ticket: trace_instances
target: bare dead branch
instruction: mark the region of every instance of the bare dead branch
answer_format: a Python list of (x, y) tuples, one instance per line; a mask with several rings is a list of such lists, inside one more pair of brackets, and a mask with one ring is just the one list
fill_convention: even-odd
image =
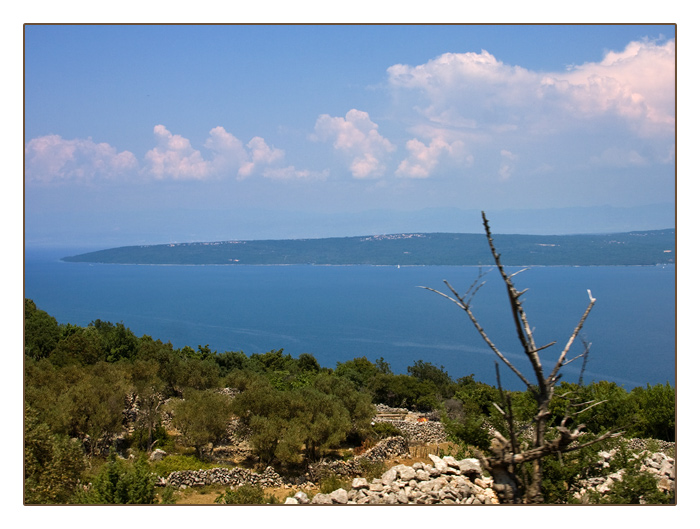
[[(478, 333), (496, 355), (526, 386), (537, 402), (538, 409), (531, 422), (520, 430), (516, 428), (510, 396), (503, 391), (498, 362), (496, 362), (496, 375), (501, 398), (501, 406), (494, 402), (494, 406), (505, 419), (510, 440), (496, 430), (493, 434), (489, 458), (478, 452), (481, 462), (494, 478), (494, 489), (504, 501), (512, 503), (521, 501), (532, 502), (541, 501), (542, 473), (541, 459), (554, 453), (559, 457), (564, 453), (585, 447), (620, 434), (608, 432), (584, 444), (577, 443), (586, 425), (581, 424), (572, 429), (565, 426), (575, 417), (603, 403), (594, 401), (574, 404), (569, 397), (573, 392), (568, 392), (562, 397), (567, 399), (567, 413), (555, 430), (557, 435), (553, 440), (545, 437), (551, 416), (550, 405), (554, 395), (554, 388), (561, 378), (561, 368), (582, 357), (586, 363), (591, 345), (584, 342), (584, 352), (570, 359), (567, 356), (573, 343), (578, 336), (596, 301), (588, 289), (589, 303), (559, 356), (549, 376), (545, 376), (539, 353), (556, 344), (555, 340), (541, 347), (537, 346), (521, 300), (527, 289), (517, 290), (511, 279), (528, 268), (522, 269), (512, 274), (507, 274), (494, 244), (488, 220), (482, 211), (482, 219), (491, 254), (507, 290), (508, 299), (519, 342), (531, 365), (537, 383), (533, 384), (516, 368), (491, 340), (473, 313), (471, 303), (475, 295), (486, 283), (481, 280), (484, 274), (480, 270), (479, 275), (462, 297), (448, 281), (444, 281), (451, 295), (426, 286), (422, 288), (438, 293), (464, 310)], [(534, 437), (531, 443), (520, 445), (518, 435), (530, 425), (534, 425)], [(523, 472), (521, 479), (516, 479), (516, 467), (527, 462), (532, 462), (532, 480)], [(521, 486), (525, 484), (527, 493), (523, 500)], [(572, 414), (568, 413), (571, 408), (582, 409)], [(582, 369), (579, 385), (581, 385), (583, 373)]]
[(523, 316), (524, 312), (518, 300), (519, 294), (505, 270), (501, 262), (501, 255), (496, 251), (493, 240), (489, 224), (484, 212), (482, 212), (482, 220), (485, 229), (490, 250), (500, 274), (506, 285), (510, 302), (517, 333), (523, 347), (527, 351), (534, 348), (534, 343), (527, 323), (527, 319), (523, 320)]
[(573, 407), (579, 407), (588, 405), (593, 403), (597, 401), (590, 400), (592, 401), (589, 401), (581, 403), (571, 403), (570, 406)]
[[(471, 293), (469, 297), (468, 304), (471, 304), (471, 302), (474, 297), (479, 290), (486, 284), (486, 281), (484, 281), (478, 285)], [(467, 291), (467, 294), (469, 294), (469, 291)], [(466, 298), (466, 293), (465, 296)]]
[(556, 344), (556, 341), (553, 341), (549, 343), (536, 349), (535, 352), (539, 352), (552, 346)]
[(583, 360), (580, 373), (578, 382), (579, 386), (583, 385), (583, 378), (585, 370), (587, 365), (590, 348), (592, 344), (586, 341), (585, 339), (581, 338), (581, 340), (584, 346)]
[(521, 273), (529, 270), (529, 268), (524, 268), (522, 269), (517, 271), (510, 275), (509, 278), (511, 279), (515, 276)]
[(565, 360), (568, 352), (571, 346), (582, 328), (596, 301), (597, 300), (590, 295), (590, 290), (588, 290), (590, 302), (576, 327), (570, 337), (556, 364), (548, 378), (548, 382), (552, 382), (557, 375)]
[(575, 361), (580, 358), (584, 357), (587, 354), (584, 352), (562, 363), (562, 367), (563, 367)]
[(599, 401), (592, 404), (586, 408), (577, 412), (577, 415), (589, 410), (597, 406), (606, 402), (608, 401), (606, 400), (602, 400), (604, 401)]
[(601, 435), (594, 439), (585, 443), (580, 443), (575, 446), (567, 448), (562, 452), (571, 452), (577, 450), (579, 450), (592, 445), (597, 444), (607, 439), (613, 438), (621, 436), (625, 432), (621, 431), (612, 432), (614, 431), (609, 431), (602, 435)]
[(498, 410), (501, 415), (505, 417), (506, 413), (505, 412), (497, 403), (493, 402), (492, 401), (493, 406)]
[(518, 377), (529, 389), (533, 386), (527, 379), (501, 352), (488, 336), (474, 315), (469, 305), (460, 300), (456, 291), (446, 280), (445, 282), (448, 287), (458, 299), (453, 298), (435, 289), (428, 287), (420, 287), (436, 293), (446, 298), (459, 306), (463, 310), (466, 312), (472, 323), (483, 339), (491, 349)]

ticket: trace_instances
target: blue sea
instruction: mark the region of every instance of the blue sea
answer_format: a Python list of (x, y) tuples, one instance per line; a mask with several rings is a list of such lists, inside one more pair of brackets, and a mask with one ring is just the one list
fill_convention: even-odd
[[(518, 345), (504, 285), (493, 267), (416, 266), (412, 267), (364, 266), (175, 266), (113, 265), (61, 262), (60, 257), (80, 253), (81, 249), (49, 250), (27, 249), (25, 256), (25, 295), (62, 323), (85, 325), (96, 319), (123, 323), (139, 336), (146, 334), (178, 347), (206, 345), (219, 352), (242, 351), (249, 355), (280, 348), (294, 356), (311, 352), (322, 366), (335, 367), (337, 363), (364, 356), (373, 361), (382, 357), (398, 375), (419, 359), (445, 368), (454, 379), (472, 374), (480, 381), (495, 385), (495, 356), (484, 343), (461, 308), (420, 285), (446, 291), (445, 279), (462, 293), (484, 272), (486, 283), (473, 300), (473, 309), (490, 338), (527, 375), (529, 365)], [(674, 265), (659, 266), (533, 267), (514, 277), (517, 289), (529, 289), (522, 299), (538, 346), (554, 341), (558, 343), (540, 354), (546, 369), (553, 365), (588, 304), (588, 288), (597, 301), (581, 335), (592, 345), (583, 381), (609, 380), (628, 388), (666, 382), (676, 385), (676, 273)], [(579, 381), (581, 360), (564, 368), (564, 380)], [(502, 366), (501, 375), (505, 387), (522, 390), (522, 384)], [(581, 353), (583, 345), (577, 341), (570, 356)]]

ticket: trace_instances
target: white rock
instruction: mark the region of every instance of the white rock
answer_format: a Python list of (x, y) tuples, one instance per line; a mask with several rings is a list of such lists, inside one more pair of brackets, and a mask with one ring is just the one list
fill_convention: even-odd
[(369, 485), (366, 479), (366, 478), (357, 477), (359, 478), (354, 478), (352, 482), (352, 488), (355, 489), (364, 489), (369, 488)]
[(387, 471), (382, 475), (381, 479), (381, 483), (384, 485), (389, 485), (394, 481), (396, 480), (397, 476), (397, 474), (396, 467), (393, 467)]
[(398, 503), (398, 500), (396, 494), (392, 493), (385, 495), (382, 503), (389, 505), (394, 505)]
[(665, 475), (675, 478), (675, 466), (672, 459), (667, 459), (662, 462), (660, 468), (660, 474)]
[(404, 481), (409, 481), (416, 478), (416, 471), (411, 467), (404, 465), (400, 465), (395, 467), (398, 478)]
[(333, 503), (340, 504), (347, 504), (348, 500), (348, 494), (345, 489), (339, 488), (341, 489), (337, 489), (330, 494), (330, 497)]
[(430, 453), (428, 457), (429, 457), (433, 463), (434, 468), (440, 472), (441, 473), (447, 470), (448, 466), (446, 462), (441, 458), (435, 455), (431, 454)]
[(425, 470), (420, 469), (416, 473), (416, 479), (420, 481), (428, 481), (430, 478), (430, 473)]
[(302, 491), (298, 491), (294, 496), (295, 499), (301, 504), (306, 504), (310, 503), (310, 501), (307, 494)]
[(328, 494), (319, 493), (314, 496), (311, 502), (311, 504), (318, 505), (331, 505), (333, 502), (330, 495)]
[(160, 449), (155, 449), (151, 454), (149, 458), (150, 461), (159, 461), (163, 459), (163, 458), (167, 456), (167, 454), (164, 450)]
[(481, 464), (479, 460), (475, 458), (467, 458), (461, 460), (457, 462), (459, 468), (462, 474), (476, 474), (480, 476), (482, 473), (482, 469)]
[(449, 466), (455, 468), (459, 468), (459, 465), (456, 459), (452, 456), (445, 456), (441, 459)]
[(491, 478), (476, 478), (473, 483), (480, 487), (485, 489), (490, 487), (493, 483), (493, 479)]

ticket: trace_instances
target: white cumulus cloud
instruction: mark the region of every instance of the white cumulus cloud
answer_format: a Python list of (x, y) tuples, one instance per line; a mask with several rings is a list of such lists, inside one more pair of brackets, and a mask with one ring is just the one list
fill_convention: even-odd
[(172, 134), (162, 125), (157, 125), (154, 130), (158, 145), (146, 154), (147, 171), (157, 178), (188, 179), (199, 180), (234, 176), (238, 179), (244, 179), (258, 174), (268, 178), (272, 175), (284, 175), (284, 177), (272, 176), (279, 179), (308, 179), (310, 173), (287, 167), (279, 167), (285, 156), (284, 151), (269, 145), (262, 137), (255, 136), (246, 144), (220, 126), (212, 128), (204, 144), (206, 156), (200, 151), (193, 148), (189, 140), (179, 135)]
[(118, 152), (115, 148), (106, 143), (96, 143), (91, 139), (77, 139), (67, 140), (58, 135), (47, 135), (29, 140), (25, 146), (25, 171), (27, 180), (46, 183), (53, 182), (67, 182), (72, 181), (89, 182), (99, 178), (113, 179), (125, 176), (137, 169), (138, 162), (135, 156), (129, 151)]
[(671, 40), (662, 45), (650, 41), (629, 43), (622, 52), (608, 52), (600, 62), (576, 66), (563, 73), (545, 75), (542, 79), (541, 98), (557, 98), (560, 108), (566, 107), (572, 114), (584, 117), (596, 117), (602, 115), (613, 115), (625, 120), (641, 135), (667, 135), (672, 133), (675, 125), (675, 41)]
[(130, 151), (117, 152), (114, 147), (106, 143), (96, 143), (89, 139), (64, 140), (60, 135), (48, 135), (32, 139), (25, 144), (26, 177), (28, 181), (41, 182), (80, 182), (85, 183), (99, 179), (111, 179), (131, 177), (160, 180), (203, 181), (211, 179), (232, 177), (243, 179), (254, 175), (281, 180), (309, 180), (325, 178), (326, 174), (282, 165), (285, 155), (284, 151), (270, 145), (261, 137), (254, 137), (246, 144), (220, 126), (212, 128), (201, 150), (193, 147), (189, 138), (173, 133), (160, 123), (153, 128), (156, 146), (147, 151), (141, 163)]
[(241, 178), (248, 177), (261, 167), (267, 167), (284, 158), (284, 151), (269, 146), (262, 137), (255, 137), (247, 143), (248, 153), (248, 160), (239, 168), (238, 173)]
[[(396, 175), (422, 179), (445, 169), (446, 162), (457, 160), (446, 146), (459, 145), (463, 163), (477, 162), (485, 173), (506, 180), (514, 176), (516, 160), (502, 151), (500, 145), (510, 144), (521, 154), (517, 161), (519, 175), (532, 174), (543, 164), (554, 167), (572, 163), (574, 156), (581, 163), (641, 165), (642, 161), (665, 164), (674, 162), (668, 153), (673, 151), (675, 136), (675, 40), (661, 41), (648, 40), (629, 43), (622, 51), (610, 51), (601, 56), (601, 60), (569, 67), (560, 71), (541, 72), (506, 64), (487, 51), (463, 53), (446, 53), (419, 65), (396, 64), (387, 69), (387, 78), (397, 114), (412, 117), (409, 130), (415, 137), (406, 143), (407, 156), (399, 163)], [(601, 144), (615, 149), (601, 155)]]
[(352, 108), (344, 117), (332, 117), (326, 113), (317, 118), (313, 138), (322, 141), (332, 141), (335, 149), (343, 153), (350, 158), (349, 168), (353, 177), (362, 179), (382, 177), (386, 170), (384, 160), (388, 154), (395, 150), (395, 146), (378, 132), (378, 125), (370, 120), (369, 113)]
[(173, 134), (162, 125), (155, 125), (154, 132), (157, 143), (156, 147), (147, 152), (145, 156), (148, 173), (159, 179), (171, 178), (178, 180), (202, 180), (210, 177), (213, 171), (211, 162), (204, 160), (200, 151), (193, 148), (189, 140), (177, 134)]
[[(625, 120), (633, 130), (647, 134), (657, 131), (666, 134), (674, 122), (675, 94), (675, 40), (669, 40), (661, 45), (652, 41), (632, 42), (621, 52), (609, 52), (598, 62), (574, 66), (560, 72), (534, 72), (518, 66), (506, 65), (486, 51), (457, 54), (447, 53), (418, 66), (398, 64), (387, 69), (388, 81), (395, 90), (417, 90), (423, 97), (420, 113), (436, 125), (480, 127), (526, 124), (555, 113), (565, 121), (570, 118), (613, 116)], [(640, 123), (645, 127), (638, 129)]]
[(239, 168), (248, 161), (248, 154), (242, 141), (237, 138), (232, 134), (228, 132), (222, 126), (217, 126), (210, 130), (209, 135), (204, 145), (207, 149), (213, 153), (212, 165), (217, 173), (221, 174), (233, 168)]
[(465, 147), (462, 141), (457, 140), (450, 142), (441, 137), (434, 138), (427, 144), (415, 138), (407, 141), (406, 146), (409, 156), (401, 161), (396, 171), (397, 176), (412, 178), (427, 178), (432, 175), (439, 163), (447, 159), (460, 163), (463, 167), (471, 164), (473, 157), (465, 153)]
[(499, 171), (499, 177), (503, 180), (508, 180), (512, 175), (515, 169), (514, 163), (519, 157), (508, 150), (502, 149), (500, 155), (501, 153), (501, 161)]

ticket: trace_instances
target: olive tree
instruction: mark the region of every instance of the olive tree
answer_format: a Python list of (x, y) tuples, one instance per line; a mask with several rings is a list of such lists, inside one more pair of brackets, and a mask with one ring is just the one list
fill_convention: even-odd
[(202, 458), (204, 448), (211, 443), (215, 443), (223, 438), (232, 417), (232, 402), (230, 397), (214, 390), (191, 390), (185, 392), (184, 399), (176, 403), (173, 410), (173, 423), (182, 435), (185, 441), (195, 448), (198, 457)]

